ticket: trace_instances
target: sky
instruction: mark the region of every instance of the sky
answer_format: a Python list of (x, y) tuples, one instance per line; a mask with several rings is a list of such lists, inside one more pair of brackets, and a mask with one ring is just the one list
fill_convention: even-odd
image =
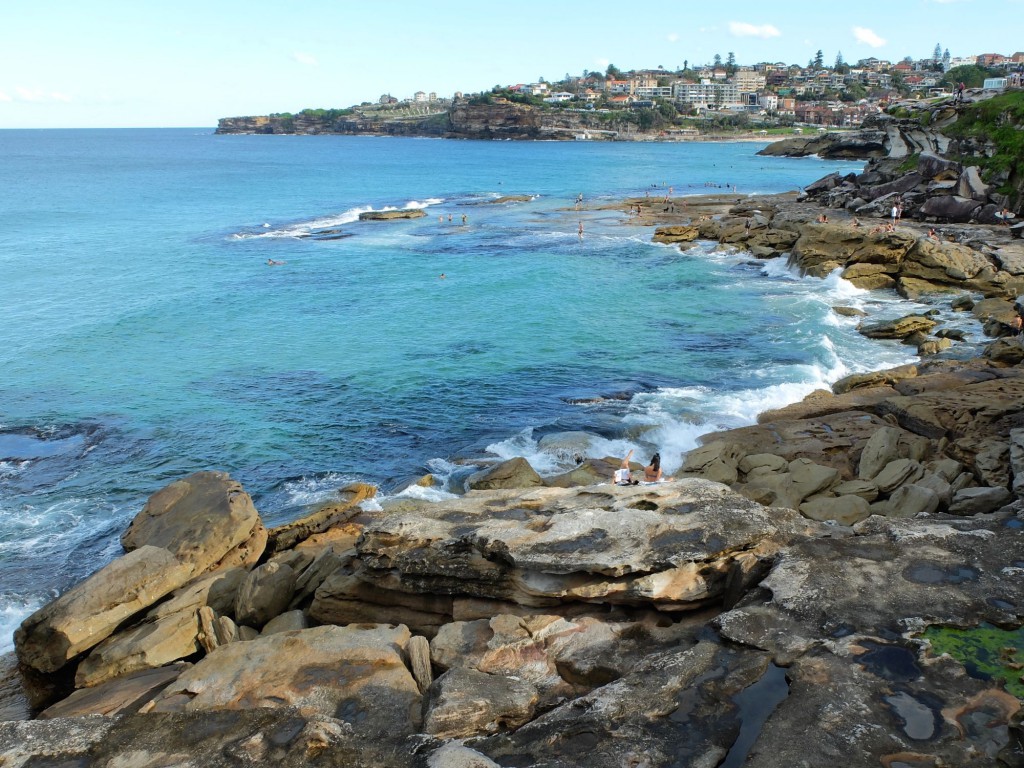
[(0, 128), (215, 127), (218, 118), (349, 106), (390, 94), (402, 100), (421, 90), (444, 96), (488, 90), (492, 87), (605, 70), (610, 63), (623, 70), (703, 64), (733, 52), (738, 64), (781, 61), (805, 65), (820, 48), (828, 65), (841, 53), (847, 64), (869, 57), (893, 60), (930, 57), (938, 43), (954, 57), (991, 52), (1007, 55), (1024, 49), (1024, 0), (856, 0), (836, 3), (808, 2), (649, 0), (636, 5), (620, 0), (521, 0), (500, 4), (471, 0), (166, 0), (0, 0)]

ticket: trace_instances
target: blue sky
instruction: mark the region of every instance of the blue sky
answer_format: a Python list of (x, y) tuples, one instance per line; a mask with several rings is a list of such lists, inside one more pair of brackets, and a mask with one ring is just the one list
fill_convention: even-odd
[(390, 0), (386, 2), (330, 0), (152, 0), (3, 0), (0, 30), (0, 128), (47, 127), (214, 127), (218, 117), (296, 111), (309, 107), (342, 107), (376, 99), (385, 92), (404, 99), (421, 90), (445, 96), (508, 84), (605, 69), (610, 62), (622, 69), (704, 63), (733, 51), (739, 64), (778, 60), (805, 65), (820, 48), (829, 64), (840, 50), (848, 63), (870, 56), (895, 60), (929, 56), (938, 42), (954, 56), (1024, 51), (1024, 0), (863, 0), (839, 3), (655, 0), (635, 4), (602, 0), (489, 3), (478, 0)]

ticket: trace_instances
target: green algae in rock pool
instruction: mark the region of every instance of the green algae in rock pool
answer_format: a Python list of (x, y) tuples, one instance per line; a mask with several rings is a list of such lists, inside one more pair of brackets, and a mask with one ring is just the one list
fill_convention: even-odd
[(917, 679), (921, 676), (921, 671), (917, 663), (916, 655), (912, 650), (899, 646), (864, 641), (860, 643), (867, 650), (855, 659), (863, 668), (879, 677), (894, 682), (908, 682)]
[(888, 704), (900, 722), (903, 730), (909, 738), (920, 741), (932, 738), (935, 734), (940, 721), (939, 709), (941, 709), (941, 702), (936, 702), (938, 709), (904, 691), (900, 691), (888, 696), (883, 696), (883, 700)]
[(932, 655), (948, 654), (963, 664), (968, 674), (976, 679), (1001, 681), (1005, 686), (1006, 691), (1018, 698), (1024, 699), (1024, 683), (1021, 679), (1022, 671), (1012, 667), (1024, 663), (1024, 627), (1011, 630), (1003, 630), (988, 624), (982, 624), (977, 627), (964, 629), (951, 627), (930, 626), (919, 636), (929, 641)]
[(904, 569), (903, 576), (909, 581), (925, 584), (960, 584), (971, 581), (976, 581), (980, 575), (978, 570), (970, 566), (955, 566), (942, 567), (927, 563), (916, 563)]
[(784, 670), (771, 663), (760, 679), (737, 694), (733, 699), (738, 708), (738, 716), (741, 723), (739, 733), (724, 761), (720, 764), (718, 768), (739, 768), (745, 761), (750, 751), (760, 734), (764, 724), (780, 703), (788, 697), (789, 689)]

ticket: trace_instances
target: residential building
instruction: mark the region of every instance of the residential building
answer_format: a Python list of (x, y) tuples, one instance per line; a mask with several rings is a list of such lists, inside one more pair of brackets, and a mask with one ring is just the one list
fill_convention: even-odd
[(673, 97), (677, 102), (697, 108), (742, 106), (739, 90), (735, 84), (729, 83), (712, 82), (706, 79), (697, 84), (681, 82), (673, 85)]
[(765, 75), (757, 72), (751, 68), (740, 68), (734, 74), (731, 81), (736, 85), (741, 93), (757, 92), (765, 88), (766, 83), (766, 79)]

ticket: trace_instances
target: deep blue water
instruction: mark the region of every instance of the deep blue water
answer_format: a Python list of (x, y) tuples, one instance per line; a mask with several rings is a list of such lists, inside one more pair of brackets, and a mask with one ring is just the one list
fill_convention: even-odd
[[(24, 614), (119, 554), (117, 536), (153, 491), (193, 470), (227, 469), (244, 484), (270, 525), (294, 518), (354, 478), (379, 484), (385, 493), (427, 470), (450, 480), (476, 459), (525, 454), (541, 472), (556, 472), (574, 451), (599, 456), (660, 450), (670, 472), (703, 432), (752, 422), (759, 410), (793, 401), (849, 372), (906, 362), (908, 348), (869, 343), (829, 309), (834, 303), (869, 305), (875, 313), (902, 311), (898, 299), (859, 292), (838, 279), (800, 279), (780, 261), (752, 265), (749, 255), (704, 244), (688, 252), (650, 243), (652, 231), (601, 204), (672, 185), (676, 195), (705, 193), (707, 183), (737, 187), (737, 195), (792, 190), (836, 169), (856, 170), (857, 164), (757, 157), (758, 144), (526, 143), (332, 137), (215, 136), (208, 130), (0, 131), (0, 314), (0, 649)], [(358, 222), (360, 210), (426, 206), (427, 217), (409, 221)], [(543, 435), (573, 431), (563, 451), (537, 445)], [(491, 204), (500, 195), (531, 195), (531, 202)], [(621, 398), (583, 406), (570, 401), (610, 395)]]

